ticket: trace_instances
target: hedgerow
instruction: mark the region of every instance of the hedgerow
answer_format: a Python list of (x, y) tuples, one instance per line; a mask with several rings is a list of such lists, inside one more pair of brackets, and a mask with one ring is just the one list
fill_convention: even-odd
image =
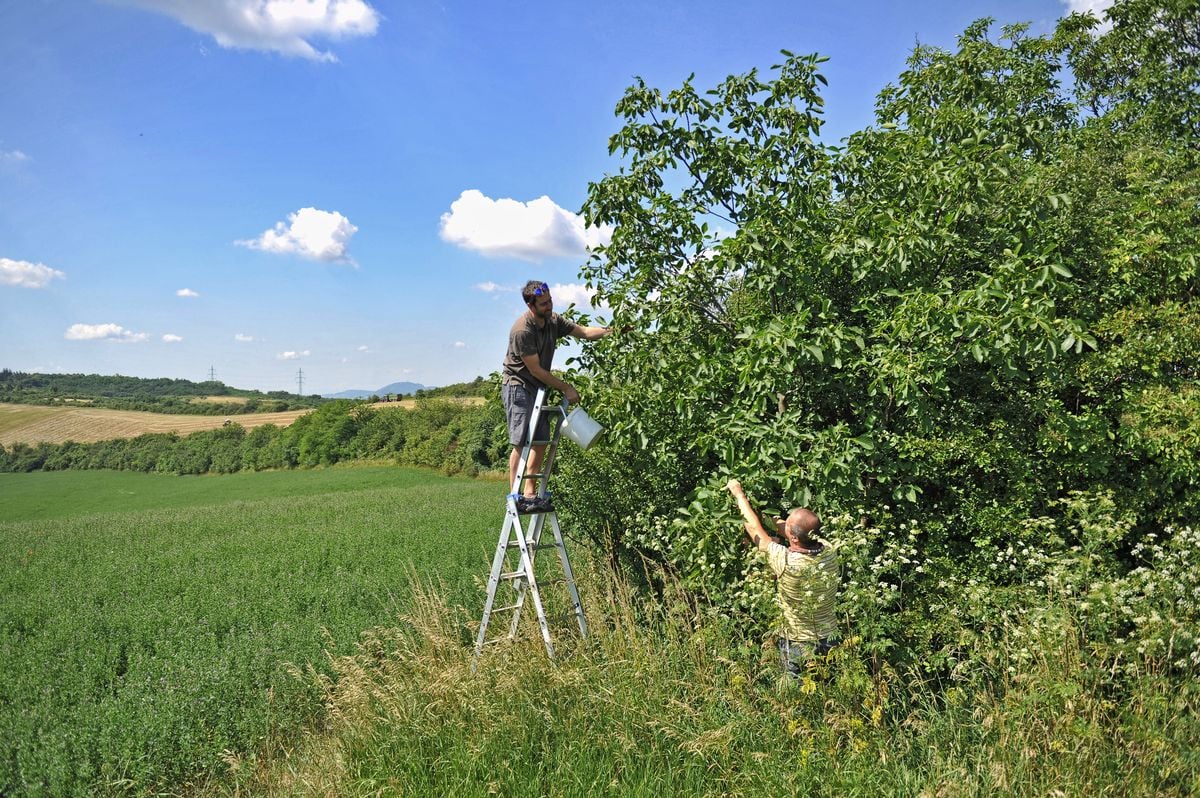
[(507, 436), (498, 400), (482, 405), (469, 405), (442, 399), (420, 399), (414, 409), (378, 408), (348, 400), (330, 401), (284, 428), (269, 424), (247, 431), (234, 421), (220, 428), (184, 436), (157, 433), (87, 444), (76, 443), (0, 446), (0, 472), (21, 472), (38, 470), (107, 469), (180, 474), (225, 473), (329, 465), (348, 459), (390, 460), (399, 464), (428, 466), (447, 474), (467, 473), (471, 476), (506, 463)]
[(866, 647), (940, 678), (987, 652), (1018, 615), (1068, 605), (1090, 650), (1118, 671), (1178, 669), (1194, 675), (1195, 582), (1175, 568), (1200, 516), (1200, 148), (1200, 61), (1195, 50), (1200, 18), (1189, 3), (1126, 0), (1109, 9), (1113, 29), (1102, 33), (1088, 17), (1068, 16), (1051, 35), (1031, 36), (1025, 26), (1006, 26), (995, 39), (990, 19), (970, 25), (952, 51), (920, 45), (897, 81), (879, 93), (874, 123), (833, 147), (822, 144), (821, 57), (786, 53), (770, 75), (734, 75), (706, 91), (688, 82), (668, 92), (637, 81), (616, 106), (623, 127), (609, 140), (622, 168), (591, 185), (584, 215), (614, 231), (582, 272), (620, 333), (583, 352), (579, 380), (591, 414), (608, 427), (604, 449), (565, 456), (561, 505), (572, 522), (606, 546), (630, 549), (666, 562), (695, 596), (755, 634), (768, 628), (770, 591), (743, 547), (740, 520), (723, 484), (736, 475), (764, 513), (810, 505), (843, 548), (845, 633), (861, 634)]

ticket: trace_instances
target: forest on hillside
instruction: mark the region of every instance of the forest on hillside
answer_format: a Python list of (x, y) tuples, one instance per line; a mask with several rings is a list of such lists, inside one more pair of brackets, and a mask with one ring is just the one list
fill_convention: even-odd
[(0, 370), (0, 402), (43, 405), (81, 404), (112, 409), (200, 415), (227, 415), (263, 412), (275, 412), (320, 406), (325, 400), (315, 395), (303, 396), (282, 391), (263, 392), (230, 387), (219, 381), (192, 382), (188, 380), (167, 378), (141, 378), (119, 375), (27, 373), (6, 369)]

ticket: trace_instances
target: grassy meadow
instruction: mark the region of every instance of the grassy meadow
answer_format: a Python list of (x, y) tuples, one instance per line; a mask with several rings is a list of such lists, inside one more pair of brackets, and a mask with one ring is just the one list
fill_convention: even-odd
[[(1191, 795), (1200, 791), (1200, 688), (1163, 673), (1120, 684), (1094, 662), (1070, 616), (1010, 645), (1002, 640), (984, 657), (936, 684), (894, 669), (853, 636), (797, 683), (780, 679), (772, 652), (738, 636), (733, 620), (705, 612), (648, 564), (618, 577), (580, 546), (572, 550), (592, 633), (586, 642), (558, 635), (560, 658), (550, 662), (536, 636), (473, 658), (471, 631), (482, 605), (482, 587), (501, 518), (499, 484), (400, 468), (360, 467), (186, 478), (101, 471), (0, 475), (0, 530), (6, 551), (0, 577), (0, 795), (370, 796), (626, 796), (701, 795), (1124, 796)], [(631, 586), (648, 572), (663, 589), (652, 592)]]
[(265, 751), (320, 716), (320, 690), (299, 672), (328, 670), (328, 655), (351, 651), (363, 630), (391, 622), (406, 608), (413, 574), (440, 579), (452, 604), (481, 605), (477, 580), (485, 576), (501, 517), (501, 488), (494, 482), (449, 478), (418, 470), (361, 467), (188, 478), (99, 471), (0, 475), (0, 531), (5, 553), (0, 570), (0, 795), (142, 794), (185, 791), (226, 771), (225, 757)]

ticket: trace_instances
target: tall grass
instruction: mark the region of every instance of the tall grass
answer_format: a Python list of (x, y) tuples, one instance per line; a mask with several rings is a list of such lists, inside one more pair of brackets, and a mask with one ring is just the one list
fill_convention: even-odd
[[(387, 623), (408, 607), (408, 568), (443, 579), (451, 603), (475, 603), (476, 583), (494, 544), (503, 491), (493, 484), (403, 469), (379, 468), (189, 479), (86, 472), (29, 475), (34, 483), (4, 475), (5, 504), (31, 520), (0, 523), (5, 555), (0, 561), (0, 795), (143, 794), (184, 790), (227, 772), (227, 761), (281, 744), (320, 713), (321, 692), (310, 679), (296, 678), (296, 670), (328, 671), (327, 654), (351, 652), (361, 630)], [(75, 505), (76, 515), (36, 519), (48, 483), (60, 490), (59, 504)], [(120, 487), (134, 510), (85, 513), (87, 507), (112, 507), (111, 499), (86, 492)]]
[(852, 638), (797, 682), (783, 679), (767, 651), (739, 642), (724, 620), (695, 615), (678, 594), (651, 602), (622, 581), (585, 565), (584, 595), (593, 635), (586, 641), (564, 642), (558, 660), (550, 661), (534, 635), (473, 660), (469, 640), (476, 613), (448, 601), (446, 585), (426, 581), (399, 625), (380, 627), (363, 638), (356, 653), (333, 659), (333, 676), (313, 675), (324, 693), (326, 724), (288, 757), (234, 770), (226, 794), (530, 796), (639, 795), (1037, 795), (1188, 795), (1200, 790), (1200, 767), (1194, 742), (1200, 738), (1200, 691), (1193, 685), (1152, 678), (1118, 688), (1091, 662), (1068, 618), (1042, 643), (1037, 657), (1016, 669), (1002, 646), (942, 684), (925, 683), (873, 661)]
[[(548, 660), (528, 612), (520, 639), (472, 657), (473, 632), (482, 604), (482, 582), (501, 518), (497, 485), (396, 469), (337, 470), (187, 479), (89, 472), (32, 475), (34, 482), (0, 482), (7, 509), (29, 520), (0, 523), (7, 556), (0, 561), (0, 794), (425, 795), (1131, 795), (1200, 795), (1200, 687), (1171, 670), (1125, 670), (1087, 646), (1074, 610), (1045, 608), (994, 645), (981, 645), (937, 684), (891, 668), (852, 637), (798, 682), (782, 679), (771, 652), (741, 638), (731, 620), (706, 614), (670, 585), (655, 599), (614, 574), (583, 546), (573, 549), (592, 635), (582, 642), (569, 633), (570, 620), (556, 622), (558, 659)], [(52, 478), (61, 501), (77, 501), (73, 518), (57, 518), (42, 478)], [(86, 488), (127, 494), (62, 499)], [(550, 595), (551, 612), (566, 609), (565, 597)]]

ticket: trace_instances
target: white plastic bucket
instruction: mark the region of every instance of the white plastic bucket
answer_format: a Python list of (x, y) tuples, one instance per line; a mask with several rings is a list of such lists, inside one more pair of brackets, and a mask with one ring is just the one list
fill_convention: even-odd
[(567, 414), (562, 423), (562, 433), (576, 443), (581, 449), (586, 450), (594, 443), (603, 430), (602, 426), (593, 419), (580, 407), (576, 407)]

